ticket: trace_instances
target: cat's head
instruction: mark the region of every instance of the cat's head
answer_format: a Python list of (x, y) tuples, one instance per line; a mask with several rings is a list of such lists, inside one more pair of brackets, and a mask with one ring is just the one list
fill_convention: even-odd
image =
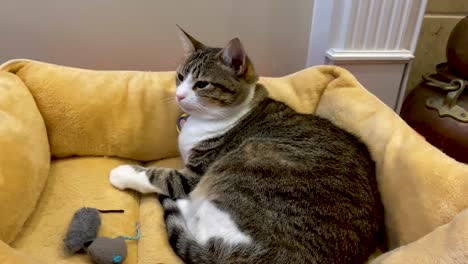
[(237, 38), (233, 39), (223, 48), (215, 48), (206, 46), (192, 37), (179, 27), (179, 33), (183, 46), (185, 54), (184, 62), (178, 68), (176, 74), (176, 82), (177, 86), (176, 95), (176, 99), (181, 108), (190, 115), (205, 119), (221, 119), (235, 114), (243, 109), (253, 97), (256, 82), (258, 78), (250, 61), (239, 39)]

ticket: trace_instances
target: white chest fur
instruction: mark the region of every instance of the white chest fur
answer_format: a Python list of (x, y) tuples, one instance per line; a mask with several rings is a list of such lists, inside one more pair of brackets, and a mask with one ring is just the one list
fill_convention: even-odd
[[(187, 159), (192, 148), (199, 143), (204, 140), (220, 136), (236, 125), (239, 120), (251, 110), (251, 104), (255, 91), (254, 87), (251, 87), (244, 102), (232, 108), (212, 108), (200, 107), (206, 109), (205, 116), (212, 116), (210, 117), (202, 118), (192, 115), (188, 118), (183, 127), (178, 139), (179, 143), (179, 150), (184, 163), (187, 163)], [(185, 93), (192, 97), (196, 98), (191, 88), (193, 84), (187, 85), (193, 80), (190, 74), (185, 81), (180, 85), (179, 85), (177, 93)]]
[(179, 146), (179, 150), (184, 163), (186, 163), (189, 154), (192, 148), (201, 141), (219, 136), (223, 134), (236, 125), (237, 122), (246, 114), (250, 111), (250, 107), (246, 104), (240, 109), (236, 109), (236, 113), (230, 116), (223, 119), (202, 119), (194, 117), (189, 117), (183, 127), (178, 139)]
[(233, 127), (240, 117), (236, 116), (237, 117), (230, 118), (223, 120), (208, 120), (200, 119), (193, 117), (189, 117), (183, 127), (178, 139), (179, 143), (179, 150), (181, 154), (182, 158), (185, 163), (190, 152), (193, 147), (200, 142), (207, 139), (212, 138), (219, 136), (223, 134), (228, 130)]

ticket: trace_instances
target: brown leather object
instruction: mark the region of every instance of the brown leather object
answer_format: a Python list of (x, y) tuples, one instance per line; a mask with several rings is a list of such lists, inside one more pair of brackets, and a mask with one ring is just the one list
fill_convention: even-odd
[[(436, 110), (430, 109), (426, 106), (426, 99), (434, 96), (445, 97), (447, 93), (436, 87), (429, 86), (423, 81), (407, 96), (403, 104), (400, 116), (414, 129), (420, 134), (425, 137), (427, 141), (448, 155), (461, 162), (468, 163), (468, 123), (464, 123), (456, 120), (450, 117), (440, 117)], [(468, 95), (466, 89), (459, 97), (457, 104), (463, 108), (468, 109)]]
[(461, 77), (468, 80), (468, 15), (466, 17), (460, 20), (454, 28), (451, 33), (448, 40), (446, 50), (446, 54), (448, 63), (451, 70)]

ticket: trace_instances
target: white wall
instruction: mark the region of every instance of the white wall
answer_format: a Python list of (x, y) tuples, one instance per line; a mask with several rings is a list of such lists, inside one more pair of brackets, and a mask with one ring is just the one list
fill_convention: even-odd
[(175, 28), (175, 23), (179, 24), (200, 40), (213, 45), (222, 45), (235, 36), (240, 38), (261, 74), (277, 76), (290, 73), (303, 68), (306, 63), (310, 25), (314, 0), (296, 0), (292, 1), (276, 0), (222, 0), (199, 0), (195, 1), (179, 0), (79, 0), (75, 1), (53, 0), (0, 0), (0, 62), (15, 58), (26, 58), (79, 67), (98, 69), (158, 70), (173, 70), (180, 59), (182, 52)]

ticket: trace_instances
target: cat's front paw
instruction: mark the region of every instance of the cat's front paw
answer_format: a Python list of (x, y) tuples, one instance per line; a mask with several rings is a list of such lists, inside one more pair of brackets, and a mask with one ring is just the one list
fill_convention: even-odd
[(150, 183), (145, 169), (141, 167), (137, 166), (125, 165), (121, 165), (111, 170), (109, 178), (111, 185), (120, 190), (129, 189), (135, 190), (142, 193), (152, 193), (156, 192), (161, 193), (160, 189)]
[(134, 168), (130, 165), (121, 165), (111, 170), (109, 178), (111, 185), (118, 189), (123, 190), (131, 187), (132, 184), (131, 184), (135, 177), (137, 173)]

